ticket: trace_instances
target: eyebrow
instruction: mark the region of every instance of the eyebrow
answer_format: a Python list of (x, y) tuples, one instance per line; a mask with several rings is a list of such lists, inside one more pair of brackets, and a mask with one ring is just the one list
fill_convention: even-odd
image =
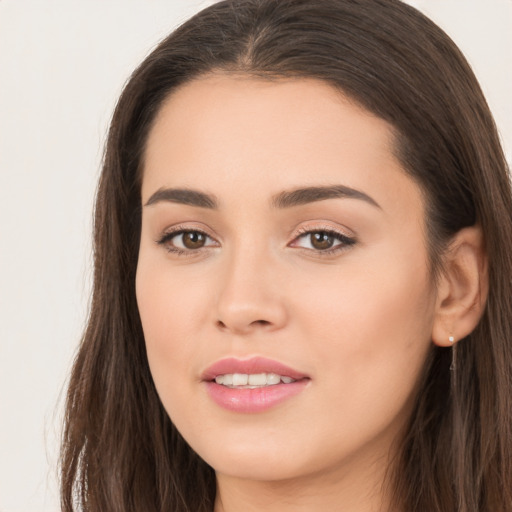
[(161, 188), (151, 195), (147, 202), (146, 201), (145, 206), (149, 206), (159, 202), (170, 202), (211, 209), (218, 209), (218, 202), (214, 196), (196, 190), (184, 189)]
[(342, 185), (333, 185), (331, 186), (319, 186), (300, 188), (289, 191), (284, 191), (276, 195), (272, 199), (272, 205), (278, 208), (287, 208), (310, 203), (335, 198), (348, 198), (362, 200), (380, 209), (382, 208), (373, 198), (361, 191)]
[[(381, 209), (380, 205), (371, 197), (363, 192), (343, 185), (332, 185), (330, 186), (316, 186), (293, 189), (293, 190), (280, 192), (272, 197), (271, 202), (272, 206), (280, 209), (292, 207), (334, 198), (348, 198), (362, 200), (375, 207)], [(161, 188), (151, 195), (145, 205), (148, 206), (161, 202), (170, 202), (211, 209), (218, 209), (218, 202), (215, 196), (197, 190), (185, 189)]]

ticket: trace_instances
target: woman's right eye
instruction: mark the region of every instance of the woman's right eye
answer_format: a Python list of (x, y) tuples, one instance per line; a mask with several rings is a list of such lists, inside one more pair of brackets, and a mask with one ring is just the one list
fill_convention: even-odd
[(203, 232), (198, 230), (181, 230), (165, 233), (157, 244), (165, 246), (168, 251), (181, 254), (187, 252), (197, 251), (206, 247), (217, 246), (217, 242)]

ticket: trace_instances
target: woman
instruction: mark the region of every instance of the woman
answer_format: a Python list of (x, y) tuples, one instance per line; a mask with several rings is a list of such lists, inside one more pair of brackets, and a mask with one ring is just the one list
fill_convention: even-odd
[(202, 11), (164, 40), (133, 74), (120, 99), (112, 121), (98, 193), (95, 230), (95, 280), (91, 314), (70, 382), (62, 462), (62, 509), (176, 511), (288, 510), (512, 512), (512, 330), (512, 201), (507, 169), (492, 117), (469, 65), (446, 35), (416, 10), (396, 0), (227, 0)]

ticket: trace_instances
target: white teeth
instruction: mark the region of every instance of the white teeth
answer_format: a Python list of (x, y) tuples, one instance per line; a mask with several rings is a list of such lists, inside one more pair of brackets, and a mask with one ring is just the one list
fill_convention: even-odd
[(252, 386), (259, 386), (266, 385), (267, 383), (267, 377), (265, 373), (260, 373), (262, 374), (252, 374), (248, 376), (248, 384)]
[(268, 385), (272, 385), (279, 384), (281, 377), (278, 375), (273, 373), (269, 373), (268, 375), (267, 373), (267, 383)]
[(233, 374), (233, 383), (232, 381), (233, 386), (244, 386), (248, 384), (248, 375), (246, 374), (240, 374), (237, 373)]
[(289, 384), (296, 381), (292, 378), (287, 376), (281, 376), (275, 373), (243, 374), (236, 373), (234, 374), (225, 374), (216, 376), (215, 381), (218, 384), (233, 387), (252, 388), (272, 385), (276, 385), (280, 383)]

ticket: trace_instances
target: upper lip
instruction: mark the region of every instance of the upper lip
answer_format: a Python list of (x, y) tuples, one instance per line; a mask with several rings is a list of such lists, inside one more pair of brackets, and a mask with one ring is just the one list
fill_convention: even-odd
[(214, 363), (204, 371), (201, 377), (203, 381), (212, 381), (219, 375), (232, 374), (236, 373), (245, 374), (275, 373), (277, 375), (290, 377), (295, 380), (305, 379), (309, 376), (280, 362), (262, 357), (254, 357), (247, 359), (239, 359), (232, 357), (228, 357), (220, 360)]

